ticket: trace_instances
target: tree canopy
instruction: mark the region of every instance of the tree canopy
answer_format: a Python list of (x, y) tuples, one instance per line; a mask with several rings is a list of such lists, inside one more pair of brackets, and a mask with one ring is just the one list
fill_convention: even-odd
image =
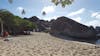
[(61, 4), (63, 8), (64, 7), (67, 5), (73, 4), (71, 3), (75, 0), (52, 0), (52, 2), (56, 5)]
[[(21, 17), (13, 15), (13, 14), (8, 11), (4, 9), (1, 9), (0, 12), (0, 20), (2, 20), (4, 26), (3, 27), (5, 28), (3, 29), (12, 33), (13, 32), (20, 32), (34, 29), (36, 27), (35, 23), (29, 21), (21, 18)], [(17, 30), (16, 31), (16, 29), (17, 29)]]

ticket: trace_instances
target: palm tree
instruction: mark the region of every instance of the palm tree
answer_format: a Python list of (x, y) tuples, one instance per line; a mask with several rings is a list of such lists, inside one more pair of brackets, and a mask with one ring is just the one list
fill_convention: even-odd
[(9, 28), (13, 26), (13, 25), (12, 21), (13, 22), (12, 18), (14, 18), (12, 13), (11, 13), (8, 11), (4, 9), (0, 9), (0, 23), (1, 29), (0, 27), (1, 32), (1, 36), (3, 36), (3, 33), (4, 31), (9, 29)]
[(52, 0), (52, 2), (56, 5), (61, 4), (63, 8), (64, 7), (67, 5), (73, 4), (71, 3), (75, 0)]

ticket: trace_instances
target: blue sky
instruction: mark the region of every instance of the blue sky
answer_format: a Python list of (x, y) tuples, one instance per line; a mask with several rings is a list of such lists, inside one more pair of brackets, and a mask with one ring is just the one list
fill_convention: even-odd
[[(13, 13), (15, 15), (22, 17), (28, 17), (28, 18), (33, 16), (37, 16), (41, 19), (48, 20), (55, 19), (60, 16), (65, 16), (70, 18), (76, 21), (89, 26), (92, 25), (95, 27), (96, 26), (100, 26), (100, 9), (99, 4), (100, 6), (100, 0), (75, 0), (71, 5), (67, 6), (64, 8), (61, 7), (61, 5), (56, 6), (52, 3), (51, 2), (50, 0), (14, 0), (12, 4), (10, 4), (9, 5), (8, 0), (0, 0), (0, 9), (6, 9)], [(22, 8), (23, 9), (25, 9), (26, 13), (25, 15), (21, 15)], [(47, 14), (44, 16), (43, 17), (42, 13), (44, 10)]]

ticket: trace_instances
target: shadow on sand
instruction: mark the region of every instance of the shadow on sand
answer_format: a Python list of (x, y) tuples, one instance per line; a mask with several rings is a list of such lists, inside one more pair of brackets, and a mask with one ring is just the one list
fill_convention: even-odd
[(92, 44), (95, 44), (97, 40), (98, 39), (90, 39), (92, 40), (88, 39), (78, 38), (77, 37), (65, 36), (66, 35), (62, 36), (64, 35), (54, 34), (49, 34), (56, 37), (62, 39), (73, 41), (84, 42)]

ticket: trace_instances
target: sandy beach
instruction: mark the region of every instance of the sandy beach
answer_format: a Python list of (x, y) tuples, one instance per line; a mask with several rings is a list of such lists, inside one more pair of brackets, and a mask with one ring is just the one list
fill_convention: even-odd
[(89, 43), (74, 41), (66, 40), (58, 38), (55, 37), (50, 35), (51, 34), (45, 33), (38, 33), (34, 32), (34, 33), (31, 34), (33, 35), (28, 35), (13, 37), (9, 38), (9, 41), (2, 41), (4, 40), (0, 39), (0, 56), (100, 56), (100, 48), (95, 48), (95, 45)]

